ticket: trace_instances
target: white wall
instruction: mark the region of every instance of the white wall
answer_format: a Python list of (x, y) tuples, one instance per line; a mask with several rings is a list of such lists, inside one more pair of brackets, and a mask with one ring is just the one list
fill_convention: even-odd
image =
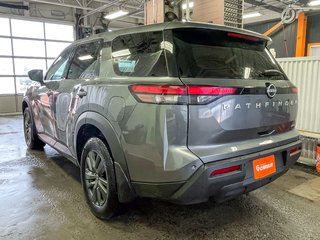
[(320, 73), (320, 57), (302, 57), (300, 58), (287, 58), (277, 59), (279, 63), (289, 78), (298, 88), (299, 103), (299, 107), (296, 126), (297, 129), (303, 132), (315, 135), (320, 136), (320, 111), (317, 109), (320, 104), (320, 96), (319, 92), (320, 88), (320, 83), (319, 79)]
[(29, 6), (29, 11), (0, 7), (0, 13), (7, 14), (13, 16), (22, 16), (26, 17), (30, 16), (31, 17), (48, 19), (62, 21), (70, 22), (74, 22), (75, 17), (74, 19), (75, 10), (71, 8), (62, 7), (60, 6), (50, 5), (38, 3), (30, 3)]

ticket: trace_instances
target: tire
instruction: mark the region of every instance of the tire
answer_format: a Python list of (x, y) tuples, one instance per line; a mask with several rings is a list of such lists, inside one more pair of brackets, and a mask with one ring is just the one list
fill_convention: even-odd
[(81, 180), (86, 200), (93, 214), (100, 219), (109, 219), (114, 216), (117, 212), (119, 204), (116, 186), (116, 181), (112, 157), (105, 143), (100, 139), (95, 137), (89, 139), (85, 145), (81, 157)]
[(25, 140), (26, 144), (29, 149), (43, 149), (45, 143), (43, 142), (38, 138), (36, 128), (33, 121), (29, 108), (25, 108), (23, 115), (24, 131)]

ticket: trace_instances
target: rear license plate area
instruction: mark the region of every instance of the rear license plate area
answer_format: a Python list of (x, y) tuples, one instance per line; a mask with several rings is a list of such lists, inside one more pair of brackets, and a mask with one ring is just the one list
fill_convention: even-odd
[(264, 178), (273, 174), (276, 173), (276, 164), (275, 155), (270, 155), (268, 156), (253, 160), (252, 162), (253, 172), (254, 179), (256, 180)]

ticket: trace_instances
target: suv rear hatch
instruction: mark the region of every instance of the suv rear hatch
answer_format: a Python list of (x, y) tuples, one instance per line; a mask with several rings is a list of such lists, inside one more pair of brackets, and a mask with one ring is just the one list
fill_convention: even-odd
[(268, 39), (249, 34), (219, 30), (200, 28), (179, 28), (171, 30), (174, 47), (174, 53), (178, 74), (182, 82), (187, 86), (189, 97), (189, 112), (188, 145), (189, 149), (199, 156), (204, 162), (208, 162), (251, 153), (295, 141), (298, 137), (294, 129), (297, 112), (297, 89), (288, 79), (267, 48)]

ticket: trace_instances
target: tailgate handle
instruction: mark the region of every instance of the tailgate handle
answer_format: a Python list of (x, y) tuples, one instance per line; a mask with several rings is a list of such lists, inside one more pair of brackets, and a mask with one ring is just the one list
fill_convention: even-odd
[(258, 134), (262, 137), (271, 135), (276, 131), (274, 130), (269, 130), (267, 131), (259, 132)]

